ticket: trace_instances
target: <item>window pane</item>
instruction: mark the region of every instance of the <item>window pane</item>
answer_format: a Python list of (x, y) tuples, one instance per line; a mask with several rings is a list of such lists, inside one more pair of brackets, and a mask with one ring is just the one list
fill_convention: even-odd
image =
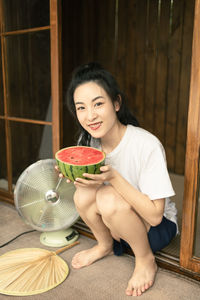
[(5, 25), (5, 31), (11, 31), (23, 29), (27, 29), (36, 27), (40, 27), (49, 25), (49, 0), (4, 0), (3, 3), (3, 13)]
[(5, 121), (0, 119), (0, 189), (7, 190), (8, 190), (7, 172), (6, 154), (6, 150), (5, 127)]
[(11, 130), (12, 155), (13, 175), (13, 183), (16, 183), (17, 179), (26, 168), (33, 163), (41, 159), (52, 158), (52, 127), (47, 125), (46, 126), (27, 123), (15, 122), (10, 122)]
[(3, 84), (2, 69), (2, 61), (1, 46), (1, 42), (0, 45), (0, 115), (3, 115), (4, 114), (4, 110), (3, 95)]
[(51, 92), (50, 69), (50, 37), (49, 30), (43, 31), (12, 36), (7, 36), (6, 39), (7, 61), (7, 77), (8, 100), (7, 98), (8, 106), (8, 112), (9, 116), (51, 121)]

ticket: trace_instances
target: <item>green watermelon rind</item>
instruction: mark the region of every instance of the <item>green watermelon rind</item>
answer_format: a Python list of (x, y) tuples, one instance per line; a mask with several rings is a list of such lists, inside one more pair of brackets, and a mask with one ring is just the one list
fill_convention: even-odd
[[(59, 168), (61, 172), (64, 176), (68, 178), (72, 181), (75, 181), (77, 177), (78, 178), (80, 178), (89, 179), (85, 177), (84, 178), (83, 173), (96, 174), (101, 174), (100, 167), (104, 165), (105, 161), (105, 153), (101, 151), (102, 152), (103, 156), (103, 159), (99, 162), (95, 164), (91, 164), (83, 166), (76, 165), (70, 164), (63, 162), (57, 158), (57, 154), (61, 151), (68, 148), (73, 148), (78, 147), (80, 146), (72, 146), (74, 147), (69, 147), (59, 150), (55, 155), (56, 160)], [(81, 147), (91, 148), (93, 147), (82, 146)], [(98, 149), (94, 149), (99, 151), (101, 150)]]

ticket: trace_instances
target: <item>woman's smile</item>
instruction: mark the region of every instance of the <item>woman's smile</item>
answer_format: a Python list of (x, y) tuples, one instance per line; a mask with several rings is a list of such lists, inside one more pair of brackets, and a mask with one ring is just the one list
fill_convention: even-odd
[(95, 123), (89, 124), (88, 127), (92, 130), (96, 131), (97, 130), (101, 127), (102, 123), (103, 122), (97, 122)]

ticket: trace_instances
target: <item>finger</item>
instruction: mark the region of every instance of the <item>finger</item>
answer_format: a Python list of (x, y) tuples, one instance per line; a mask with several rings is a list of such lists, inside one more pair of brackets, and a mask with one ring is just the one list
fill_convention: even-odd
[(100, 171), (105, 172), (110, 170), (110, 166), (108, 165), (104, 166), (102, 166), (100, 167)]
[[(86, 184), (80, 181), (76, 180), (74, 182), (75, 187), (83, 187), (88, 188), (89, 186), (86, 182)], [(90, 186), (91, 188), (91, 185)]]
[(80, 178), (76, 178), (75, 182), (73, 183), (77, 184), (75, 183), (80, 183), (86, 186), (90, 186), (102, 184), (98, 181), (92, 180), (91, 180)]
[(83, 176), (89, 179), (95, 180), (98, 181), (102, 181), (102, 175), (101, 174), (97, 174), (83, 173)]

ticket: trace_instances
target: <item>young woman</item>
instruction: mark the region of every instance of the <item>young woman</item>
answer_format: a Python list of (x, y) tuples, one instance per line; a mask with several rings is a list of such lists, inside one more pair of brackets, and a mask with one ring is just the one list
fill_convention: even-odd
[(77, 269), (91, 264), (109, 254), (121, 255), (127, 248), (131, 248), (135, 256), (135, 269), (127, 285), (126, 295), (139, 296), (153, 284), (157, 269), (154, 253), (168, 245), (177, 232), (176, 208), (169, 198), (175, 194), (171, 184), (167, 169), (164, 150), (160, 142), (154, 135), (139, 127), (136, 120), (126, 106), (125, 98), (113, 76), (99, 65), (95, 63), (91, 63), (82, 66), (75, 70), (67, 94), (67, 103), (70, 110), (78, 121), (81, 130), (78, 145), (89, 145), (103, 150), (106, 154), (106, 165), (100, 168), (102, 173), (97, 175), (89, 174), (83, 175), (91, 180), (76, 178), (75, 182), (76, 190), (74, 197), (76, 207), (81, 217), (90, 228), (98, 242), (93, 248), (77, 253), (72, 260), (72, 266)]

